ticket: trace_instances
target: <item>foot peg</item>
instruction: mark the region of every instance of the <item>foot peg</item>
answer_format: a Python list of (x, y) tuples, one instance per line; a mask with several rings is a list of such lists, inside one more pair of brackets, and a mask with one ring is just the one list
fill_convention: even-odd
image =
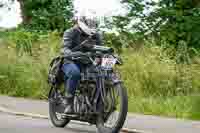
[(64, 114), (61, 114), (62, 119), (71, 118), (75, 118), (79, 116), (76, 114), (68, 114), (62, 113)]

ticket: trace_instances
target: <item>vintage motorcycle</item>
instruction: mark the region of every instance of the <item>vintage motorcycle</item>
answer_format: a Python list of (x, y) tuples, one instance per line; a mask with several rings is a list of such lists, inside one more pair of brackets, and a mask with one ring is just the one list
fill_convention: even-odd
[[(121, 129), (126, 119), (128, 107), (128, 102), (127, 91), (123, 84), (122, 80), (120, 78), (119, 73), (115, 69), (115, 65), (121, 65), (122, 63), (121, 59), (114, 55), (114, 49), (107, 47), (94, 45), (90, 51), (84, 52), (75, 52), (69, 56), (60, 56), (53, 59), (50, 65), (48, 80), (50, 85), (49, 100), (49, 115), (52, 122), (54, 126), (59, 127), (65, 127), (71, 120), (75, 120), (89, 123), (96, 126), (99, 133), (118, 133)], [(63, 74), (60, 68), (62, 64), (64, 58), (69, 58), (75, 62), (81, 63), (81, 79), (79, 83), (78, 87), (76, 91), (73, 105), (74, 109), (74, 114), (69, 116), (63, 113), (65, 108), (63, 101), (64, 96), (63, 81)]]

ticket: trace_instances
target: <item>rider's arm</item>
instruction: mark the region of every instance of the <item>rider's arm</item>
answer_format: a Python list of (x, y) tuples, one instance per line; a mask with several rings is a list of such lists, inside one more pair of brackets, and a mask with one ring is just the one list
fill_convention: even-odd
[(63, 38), (63, 49), (62, 53), (65, 55), (72, 53), (71, 52), (72, 45), (73, 31), (72, 29), (68, 29), (70, 30), (66, 30), (64, 33)]

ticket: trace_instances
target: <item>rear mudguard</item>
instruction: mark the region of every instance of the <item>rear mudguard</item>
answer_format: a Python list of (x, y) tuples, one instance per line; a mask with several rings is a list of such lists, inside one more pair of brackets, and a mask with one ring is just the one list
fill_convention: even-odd
[(48, 96), (48, 100), (49, 100), (52, 92), (55, 88), (52, 86), (49, 92)]

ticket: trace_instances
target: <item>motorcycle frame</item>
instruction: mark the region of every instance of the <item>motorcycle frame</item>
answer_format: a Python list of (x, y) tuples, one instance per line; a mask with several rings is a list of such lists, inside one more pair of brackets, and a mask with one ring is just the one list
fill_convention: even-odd
[[(105, 104), (105, 99), (106, 93), (105, 82), (108, 77), (111, 81), (113, 86), (114, 85), (122, 82), (122, 81), (119, 77), (115, 77), (111, 75), (114, 73), (113, 70), (114, 69), (106, 70), (101, 67), (101, 65), (96, 65), (92, 59), (89, 59), (93, 62), (92, 64), (94, 68), (95, 66), (97, 71), (98, 69), (96, 76), (95, 74), (96, 82), (96, 93), (93, 94), (95, 95), (91, 97), (94, 97), (93, 102), (91, 105), (93, 105), (93, 109), (92, 109), (95, 113), (99, 113), (98, 106), (98, 102), (101, 101), (102, 101), (103, 104)], [(90, 124), (95, 124), (94, 122), (89, 120), (89, 119), (85, 117), (80, 116), (78, 117), (71, 118), (69, 119), (76, 120), (92, 123)], [(58, 93), (58, 89), (59, 91), (60, 84), (55, 84), (51, 86), (51, 89), (50, 89), (48, 98), (50, 98), (50, 95), (54, 88), (57, 95)], [(104, 73), (105, 71), (107, 74), (107, 75)], [(88, 104), (87, 101), (86, 103)]]

